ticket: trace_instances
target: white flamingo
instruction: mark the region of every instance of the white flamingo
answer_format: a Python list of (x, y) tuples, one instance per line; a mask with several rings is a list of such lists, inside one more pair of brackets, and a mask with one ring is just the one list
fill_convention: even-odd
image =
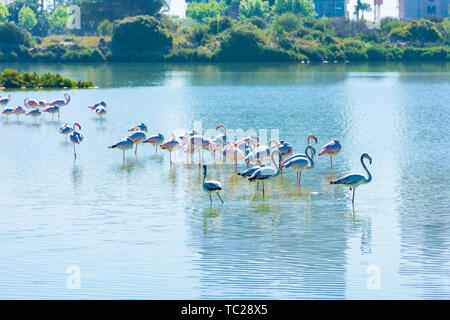
[(273, 166), (266, 166), (262, 167), (255, 171), (249, 179), (250, 182), (255, 181), (253, 180), (262, 181), (262, 187), (263, 197), (264, 195), (264, 182), (265, 180), (269, 180), (274, 177), (279, 175), (280, 173), (279, 163), (277, 164), (274, 157), (277, 153), (279, 158), (280, 157), (280, 153), (278, 149), (274, 149), (276, 150), (273, 150), (271, 155), (271, 159)]
[(14, 113), (17, 117), (17, 120), (19, 120), (19, 116), (26, 113), (26, 110), (21, 106), (16, 106), (18, 107), (14, 108), (13, 115)]
[(212, 180), (205, 181), (207, 173), (207, 166), (203, 164), (203, 190), (207, 193), (209, 194), (210, 200), (211, 205), (212, 203), (212, 199), (211, 194), (217, 194), (222, 203), (224, 203), (219, 193), (223, 188), (220, 182)]
[(133, 148), (133, 141), (129, 138), (123, 138), (125, 139), (121, 139), (120, 141), (113, 145), (108, 147), (113, 149), (116, 148), (123, 151), (123, 162), (125, 162), (125, 151)]
[(9, 119), (9, 115), (13, 114), (14, 113), (14, 109), (15, 108), (11, 107), (8, 106), (4, 108), (2, 112), (2, 114), (3, 114), (7, 116), (7, 122)]
[(352, 203), (354, 203), (355, 191), (356, 188), (361, 185), (364, 184), (370, 183), (372, 179), (372, 176), (366, 166), (364, 162), (364, 158), (368, 160), (371, 165), (372, 163), (372, 159), (367, 153), (363, 153), (361, 156), (360, 161), (368, 176), (367, 179), (364, 175), (354, 173), (346, 175), (338, 179), (331, 181), (330, 180), (330, 184), (337, 184), (345, 186), (351, 188), (349, 189), (353, 191), (352, 199)]
[(73, 127), (72, 133), (70, 135), (70, 139), (73, 144), (74, 156), (75, 160), (77, 158), (75, 145), (80, 143), (83, 142), (84, 138), (84, 136), (77, 130), (81, 130), (81, 126), (77, 123), (75, 123)]
[(25, 114), (26, 115), (28, 115), (34, 118), (35, 122), (37, 118), (37, 117), (41, 116), (42, 113), (41, 112), (39, 108), (35, 108), (37, 109), (34, 109)]
[(3, 106), (7, 105), (10, 102), (11, 98), (11, 94), (7, 95), (9, 96), (0, 96), (0, 104)]
[[(314, 169), (314, 163), (313, 158), (316, 152), (314, 148), (310, 145), (308, 145), (305, 150), (305, 157), (302, 156), (294, 157), (290, 160), (284, 163), (285, 168), (290, 168), (296, 171), (297, 171), (297, 184), (300, 188), (301, 184), (301, 175), (302, 171)], [(312, 156), (310, 157), (307, 150), (311, 150), (311, 154)]]
[(131, 139), (136, 146), (135, 149), (135, 153), (137, 156), (137, 150), (138, 144), (142, 143), (145, 139), (146, 141), (146, 136), (145, 132), (138, 129), (134, 131), (132, 131), (132, 132), (127, 138)]
[(50, 106), (56, 106), (61, 107), (67, 105), (70, 101), (70, 97), (68, 93), (65, 93), (64, 95), (65, 99), (58, 99), (51, 102), (46, 105)]

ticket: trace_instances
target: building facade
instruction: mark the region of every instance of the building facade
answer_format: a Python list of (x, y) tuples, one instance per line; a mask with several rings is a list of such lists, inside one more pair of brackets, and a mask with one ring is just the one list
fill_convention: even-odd
[(399, 14), (400, 20), (407, 20), (417, 18), (421, 18), (425, 16), (433, 16), (449, 17), (450, 0), (398, 0)]
[(348, 0), (314, 0), (315, 9), (318, 15), (318, 17), (348, 17), (348, 9), (347, 11)]

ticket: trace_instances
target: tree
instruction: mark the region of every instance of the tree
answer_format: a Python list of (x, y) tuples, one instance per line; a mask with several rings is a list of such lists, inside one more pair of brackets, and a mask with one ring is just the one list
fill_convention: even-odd
[(275, 14), (280, 15), (284, 13), (290, 12), (299, 16), (308, 17), (314, 17), (316, 14), (314, 4), (311, 0), (276, 0), (274, 6), (274, 10)]
[(26, 7), (22, 7), (22, 8), (19, 12), (19, 19), (18, 24), (27, 30), (30, 31), (36, 26), (37, 22), (36, 16), (35, 14), (30, 8)]
[(164, 6), (168, 6), (166, 0), (91, 0), (79, 0), (79, 4), (82, 16), (81, 19), (83, 24), (87, 24), (91, 23), (98, 24), (107, 19), (111, 21), (127, 17), (141, 15), (156, 15)]
[(8, 8), (2, 4), (0, 4), (0, 24), (6, 23), (8, 20), (8, 14), (9, 16)]
[(150, 16), (137, 16), (126, 18), (115, 24), (112, 39), (112, 45), (113, 57), (117, 59), (124, 60), (134, 59), (135, 60), (154, 60), (159, 59), (172, 48), (172, 38), (167, 29), (160, 20)]
[(356, 14), (356, 17), (358, 21), (359, 19), (359, 12), (361, 12), (362, 18), (364, 21), (364, 12), (370, 12), (372, 9), (370, 5), (371, 4), (363, 3), (360, 1), (362, 0), (358, 0), (356, 5), (355, 6), (355, 10), (354, 14)]
[(7, 7), (10, 15), (10, 21), (17, 23), (19, 23), (19, 13), (23, 7), (27, 7), (31, 9), (35, 14), (35, 16), (38, 12), (38, 9), (40, 5), (36, 0), (14, 0), (16, 1), (12, 1)]
[(187, 8), (186, 15), (187, 17), (198, 21), (199, 22), (205, 22), (212, 18), (223, 15), (227, 9), (227, 6), (224, 1), (218, 2), (214, 0), (211, 0), (208, 2), (203, 1), (198, 3), (194, 2), (189, 3)]
[(13, 45), (23, 45), (27, 47), (31, 46), (31, 37), (30, 33), (25, 30), (24, 28), (20, 27), (13, 23), (5, 23), (0, 25), (0, 43), (3, 43)]
[(113, 32), (113, 23), (109, 22), (106, 18), (105, 21), (104, 19), (100, 25), (99, 25), (97, 30), (100, 35), (105, 36), (111, 36)]
[(66, 31), (67, 27), (67, 22), (69, 17), (69, 13), (66, 8), (60, 6), (55, 9), (51, 16), (50, 23), (53, 32), (58, 33), (63, 33)]
[(245, 17), (246, 18), (250, 18), (254, 16), (262, 18), (267, 18), (269, 14), (269, 4), (267, 1), (263, 0), (243, 0), (240, 4), (239, 8), (241, 15)]

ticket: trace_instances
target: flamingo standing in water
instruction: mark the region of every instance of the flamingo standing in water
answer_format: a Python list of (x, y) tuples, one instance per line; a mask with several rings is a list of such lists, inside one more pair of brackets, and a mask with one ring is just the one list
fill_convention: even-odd
[(196, 150), (198, 151), (199, 157), (199, 166), (201, 166), (201, 151), (209, 146), (210, 142), (209, 139), (205, 138), (204, 136), (200, 135), (196, 134), (198, 135), (192, 135), (189, 140), (190, 143), (189, 144), (192, 152)]
[[(314, 163), (313, 158), (316, 152), (314, 148), (310, 145), (308, 145), (305, 150), (305, 157), (302, 156), (294, 157), (290, 160), (286, 162), (284, 166), (287, 168), (290, 168), (296, 171), (297, 171), (297, 184), (300, 188), (301, 186), (301, 175), (302, 171), (314, 169)], [(312, 156), (310, 157), (307, 150), (311, 150), (311, 154)]]
[(215, 143), (219, 143), (222, 145), (222, 149), (227, 143), (227, 128), (222, 124), (220, 124), (220, 125), (216, 127), (216, 130), (222, 129), (222, 133), (221, 133), (213, 138), (213, 140)]
[(38, 105), (39, 107), (44, 108), (44, 107), (48, 106), (48, 104), (46, 100), (42, 99), (38, 101)]
[(2, 114), (6, 115), (7, 117), (7, 122), (9, 119), (9, 115), (13, 114), (14, 112), (14, 108), (12, 107), (5, 107), (2, 112)]
[(0, 96), (0, 104), (3, 106), (7, 105), (11, 99), (11, 95), (10, 94), (7, 96)]
[(149, 143), (154, 146), (155, 146), (155, 153), (157, 153), (158, 144), (159, 145), (161, 145), (162, 144), (164, 140), (164, 136), (160, 133), (153, 135), (149, 137), (145, 140), (144, 139), (143, 143)]
[(99, 106), (95, 109), (96, 114), (99, 116), (101, 121), (102, 121), (102, 117), (107, 113), (107, 111), (106, 107), (105, 107), (101, 105)]
[(41, 116), (41, 112), (39, 108), (35, 108), (37, 109), (34, 109), (24, 115), (28, 115), (34, 118), (35, 122), (37, 118), (37, 117)]
[(180, 141), (177, 139), (176, 138), (174, 134), (172, 132), (171, 138), (172, 139), (168, 141), (163, 143), (159, 146), (160, 148), (169, 151), (170, 159), (170, 164), (172, 164), (171, 155), (172, 152), (178, 150), (182, 147)]
[(81, 130), (81, 128), (80, 124), (76, 123), (73, 125), (73, 129), (71, 134), (70, 135), (70, 140), (72, 141), (73, 145), (74, 152), (74, 156), (75, 160), (77, 158), (75, 144), (80, 144), (84, 139), (83, 135), (77, 130)]
[(237, 161), (243, 160), (245, 158), (245, 154), (238, 147), (236, 143), (230, 143), (223, 149), (222, 153), (224, 158), (228, 159), (235, 162), (235, 169), (237, 175)]
[(337, 184), (345, 186), (350, 188), (353, 192), (352, 198), (352, 202), (354, 205), (355, 190), (359, 185), (370, 183), (372, 179), (372, 176), (366, 166), (364, 162), (364, 158), (368, 160), (371, 165), (372, 163), (372, 158), (366, 153), (365, 153), (361, 155), (360, 161), (368, 176), (367, 178), (364, 176), (360, 174), (356, 174), (356, 173), (346, 175), (338, 179), (330, 181), (330, 184)]
[(279, 163), (277, 164), (274, 158), (275, 154), (278, 154), (278, 157), (280, 157), (280, 153), (278, 149), (274, 149), (271, 154), (271, 159), (273, 166), (266, 166), (262, 167), (255, 171), (249, 179), (250, 182), (255, 181), (253, 180), (262, 181), (262, 187), (263, 197), (264, 195), (264, 181), (272, 178), (279, 175), (280, 173)]
[(19, 116), (26, 113), (26, 110), (21, 106), (16, 106), (18, 107), (14, 108), (13, 114), (14, 114), (17, 116), (17, 120), (19, 120)]
[(70, 102), (70, 98), (69, 94), (65, 93), (64, 95), (65, 99), (58, 99), (51, 102), (46, 105), (50, 106), (56, 106), (61, 107), (66, 105)]
[(207, 193), (209, 194), (210, 200), (211, 205), (212, 203), (212, 199), (211, 194), (217, 194), (222, 203), (224, 203), (224, 202), (220, 196), (219, 191), (221, 191), (223, 188), (220, 182), (212, 180), (205, 181), (207, 173), (207, 166), (203, 164), (203, 190)]
[(92, 109), (90, 110), (94, 110), (96, 109), (100, 106), (101, 106), (106, 108), (107, 106), (107, 104), (103, 101), (100, 102), (95, 104), (91, 106), (88, 106), (88, 108)]
[(337, 155), (340, 153), (341, 149), (341, 144), (339, 140), (336, 139), (332, 141), (323, 146), (323, 147), (319, 154), (318, 155), (320, 156), (324, 154), (326, 154), (330, 155), (331, 165), (331, 173), (333, 168), (332, 165), (332, 157)]
[(35, 108), (39, 107), (39, 103), (38, 100), (34, 99), (25, 98), (24, 101), (24, 103), (25, 107), (30, 108)]
[(125, 139), (121, 139), (120, 141), (113, 145), (108, 147), (109, 148), (116, 148), (123, 151), (123, 162), (125, 162), (125, 151), (133, 148), (133, 141), (129, 138), (123, 138)]
[(145, 140), (146, 140), (146, 136), (145, 132), (138, 129), (134, 131), (127, 137), (127, 138), (131, 139), (136, 146), (135, 149), (135, 153), (137, 156), (137, 150), (138, 144), (139, 144)]
[[(67, 142), (67, 138), (70, 133), (72, 133), (73, 129), (74, 128), (67, 123), (65, 123), (65, 124), (61, 126), (59, 130), (60, 134), (64, 134), (66, 136), (66, 140)], [(75, 127), (75, 124), (74, 125)]]
[(58, 120), (60, 120), (60, 107), (58, 106), (50, 106), (42, 110), (42, 112), (46, 112), (51, 114), (52, 116), (52, 122), (54, 118), (54, 114), (58, 114)]

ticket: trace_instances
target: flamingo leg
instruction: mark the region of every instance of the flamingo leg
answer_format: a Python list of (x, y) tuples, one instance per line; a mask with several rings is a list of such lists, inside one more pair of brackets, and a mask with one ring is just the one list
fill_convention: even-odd
[(125, 164), (125, 150), (123, 150), (123, 161)]
[(235, 162), (235, 171), (237, 175), (237, 159)]
[(214, 164), (216, 162), (216, 158), (215, 157), (216, 152), (215, 150), (213, 154), (214, 154), (213, 158), (214, 156)]
[(355, 188), (353, 188), (353, 194), (352, 199), (352, 203), (354, 203), (355, 192)]
[(212, 203), (212, 199), (211, 194), (209, 194), (210, 200), (211, 205)]
[(222, 203), (223, 205), (224, 202), (221, 197), (219, 193), (217, 193), (218, 196)]
[(75, 143), (73, 143), (74, 155), (75, 160), (77, 156), (76, 157), (76, 152)]
[(170, 165), (172, 165), (171, 154), (171, 152), (169, 152), (170, 160)]
[(155, 146), (155, 154), (157, 154), (157, 146)]
[(333, 170), (332, 161), (332, 157), (330, 154), (331, 168), (331, 172)]
[(264, 198), (264, 192), (265, 194), (264, 189), (264, 180), (262, 183), (262, 188), (263, 196)]
[(136, 144), (135, 151), (135, 155), (137, 155), (137, 150), (138, 144)]
[(198, 151), (199, 155), (199, 166), (201, 166), (201, 150)]

